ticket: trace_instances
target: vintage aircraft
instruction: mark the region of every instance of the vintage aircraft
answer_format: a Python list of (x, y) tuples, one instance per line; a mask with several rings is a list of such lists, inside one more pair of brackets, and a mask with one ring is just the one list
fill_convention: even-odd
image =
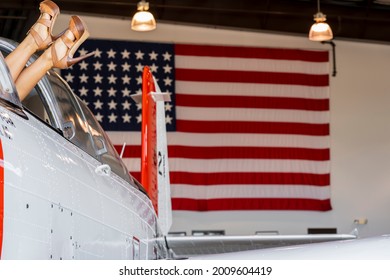
[(149, 71), (144, 71), (143, 100), (143, 110), (148, 107), (145, 102), (150, 102), (152, 110), (143, 113), (143, 164), (141, 184), (131, 176), (105, 133), (89, 109), (72, 91), (65, 81), (54, 71), (49, 71), (22, 103), (19, 98), (3, 58), (15, 48), (15, 43), (6, 39), (0, 39), (0, 91), (0, 259), (163, 259), (176, 257), (173, 251), (185, 248), (216, 247), (223, 251), (223, 247), (235, 250), (276, 246), (344, 239), (355, 239), (356, 235), (277, 236), (215, 237), (191, 238), (167, 237), (171, 219), (168, 165), (164, 132), (157, 132), (155, 128), (166, 128), (160, 120), (165, 120), (163, 106), (152, 103), (163, 104), (163, 96)]
[[(147, 259), (168, 258), (168, 253), (152, 203), (142, 186), (130, 175), (116, 151), (97, 121), (87, 107), (72, 92), (67, 84), (53, 71), (46, 76), (21, 104), (3, 58), (0, 58), (0, 181), (0, 258), (5, 259)], [(9, 41), (1, 40), (2, 53), (10, 52), (14, 47)]]

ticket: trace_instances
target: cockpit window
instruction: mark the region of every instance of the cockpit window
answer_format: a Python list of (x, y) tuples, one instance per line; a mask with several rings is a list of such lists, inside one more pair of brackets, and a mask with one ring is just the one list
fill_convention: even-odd
[(84, 103), (80, 100), (80, 106), (83, 112), (90, 129), (92, 136), (96, 149), (96, 154), (98, 158), (101, 162), (110, 166), (112, 171), (127, 181), (131, 181), (128, 170), (123, 163), (118, 154), (104, 131), (92, 113)]
[(60, 120), (61, 124), (61, 128), (65, 137), (86, 152), (104, 164), (108, 164), (113, 172), (127, 181), (132, 182), (131, 178), (128, 171), (102, 128), (86, 105), (80, 100), (75, 97), (68, 86), (57, 75), (49, 75), (48, 77), (57, 102), (62, 120)]
[(28, 109), (32, 112), (38, 117), (42, 120), (54, 127), (54, 125), (52, 119), (48, 113), (47, 109), (46, 108), (45, 103), (38, 91), (39, 91), (39, 87), (35, 87), (29, 94), (22, 102), (23, 106)]
[(61, 128), (65, 137), (77, 146), (89, 154), (95, 157), (95, 150), (89, 130), (88, 125), (85, 121), (83, 114), (76, 99), (70, 91), (65, 85), (57, 76), (53, 75), (48, 76), (60, 113)]
[(19, 97), (17, 93), (10, 73), (8, 67), (5, 62), (3, 55), (0, 52), (0, 98), (4, 99), (8, 101), (21, 108), (22, 106)]

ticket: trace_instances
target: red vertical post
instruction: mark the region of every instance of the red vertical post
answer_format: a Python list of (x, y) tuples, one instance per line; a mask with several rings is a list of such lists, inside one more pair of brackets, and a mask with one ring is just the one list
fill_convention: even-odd
[(150, 71), (149, 67), (145, 66), (143, 71), (142, 90), (142, 120), (141, 143), (142, 147), (141, 158), (141, 184), (143, 185), (149, 196), (157, 214), (158, 210), (158, 197), (157, 174), (157, 156), (156, 149), (157, 141), (156, 118), (156, 104), (150, 93), (155, 92), (155, 88), (152, 74)]

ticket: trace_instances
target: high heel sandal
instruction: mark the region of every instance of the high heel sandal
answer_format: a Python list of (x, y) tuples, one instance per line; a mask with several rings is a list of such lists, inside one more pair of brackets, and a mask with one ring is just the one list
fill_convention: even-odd
[[(95, 51), (82, 56), (75, 58), (72, 57), (76, 51), (81, 44), (88, 38), (89, 34), (86, 25), (80, 17), (76, 16), (72, 16), (69, 25), (69, 27), (55, 43), (52, 47), (52, 55), (53, 67), (63, 69), (67, 68), (80, 61), (95, 54)], [(64, 56), (59, 60), (55, 46), (55, 44), (60, 40), (66, 45), (67, 49)], [(67, 31), (71, 31), (75, 39), (73, 40), (67, 37)]]
[[(59, 7), (52, 1), (47, 0), (40, 3), (40, 7), (39, 9), (41, 13), (40, 17), (27, 33), (32, 35), (37, 45), (37, 51), (45, 49), (57, 39), (62, 33), (56, 36), (53, 36), (52, 33), (53, 26), (57, 17), (60, 12)], [(41, 36), (33, 27), (37, 24), (41, 24), (48, 27), (47, 36), (44, 40)], [(41, 18), (45, 13), (49, 15), (50, 19)]]

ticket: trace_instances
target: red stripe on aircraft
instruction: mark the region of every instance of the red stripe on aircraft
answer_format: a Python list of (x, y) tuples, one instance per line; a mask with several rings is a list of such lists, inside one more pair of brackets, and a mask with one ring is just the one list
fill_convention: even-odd
[(157, 174), (157, 166), (155, 162), (157, 157), (156, 154), (157, 137), (156, 122), (156, 103), (150, 95), (151, 92), (155, 92), (155, 87), (152, 73), (147, 65), (143, 70), (142, 89), (142, 131), (141, 129), (142, 141), (141, 166), (141, 183), (146, 190), (151, 200), (157, 214), (158, 212), (158, 197)]
[(2, 253), (3, 233), (4, 212), (4, 175), (3, 158), (4, 160), (3, 154), (2, 143), (0, 139), (0, 161), (2, 162), (0, 165), (0, 258), (1, 260)]

